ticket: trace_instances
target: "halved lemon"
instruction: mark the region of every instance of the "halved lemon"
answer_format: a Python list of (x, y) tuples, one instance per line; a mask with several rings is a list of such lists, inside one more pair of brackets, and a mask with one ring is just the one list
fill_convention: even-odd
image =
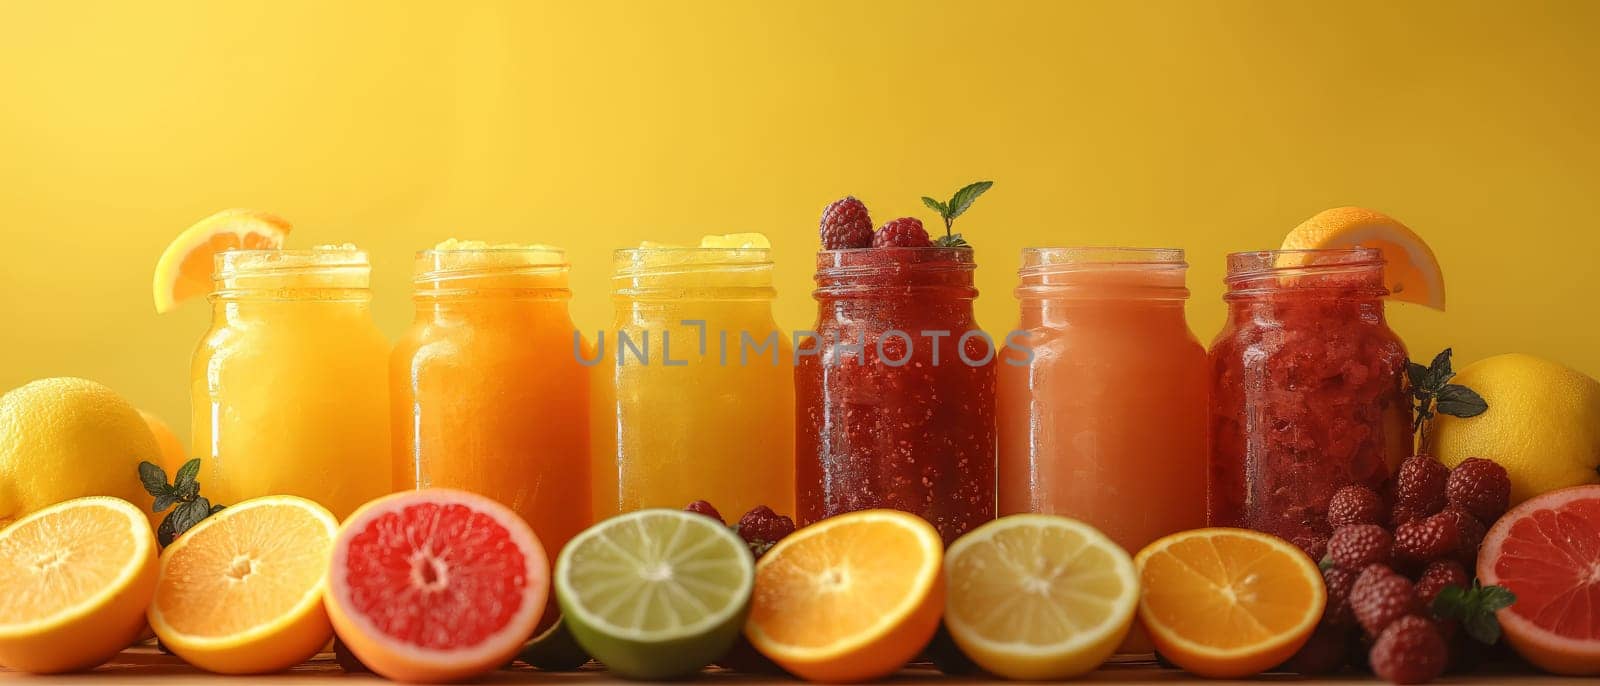
[(230, 249), (281, 249), (292, 225), (281, 217), (261, 211), (244, 209), (232, 209), (219, 212), (201, 220), (182, 232), (166, 249), (158, 261), (153, 280), (153, 294), (157, 313), (164, 313), (175, 309), (182, 301), (210, 292), (214, 255)]
[(1143, 590), (1138, 614), (1160, 653), (1188, 672), (1208, 678), (1240, 678), (1262, 672), (1287, 660), (1305, 644), (1321, 618), (1326, 599), (1321, 573), (1309, 557), (1291, 543), (1269, 535), (1243, 529), (1205, 528), (1174, 534), (1151, 543), (1134, 557)]
[(953, 639), (966, 655), (990, 673), (1013, 679), (1064, 679), (1090, 672), (1111, 656), (1126, 637), (1134, 618), (1139, 598), (1139, 582), (1132, 560), (1123, 549), (1093, 527), (1073, 519), (1053, 515), (1027, 514), (1003, 517), (982, 526), (957, 539), (946, 552), (947, 593), (945, 623)]
[(945, 603), (942, 542), (935, 528), (917, 516), (894, 510), (866, 510), (828, 518), (791, 534), (762, 556), (756, 567), (755, 588), (745, 634), (756, 649), (788, 672), (810, 681), (842, 683), (876, 680), (895, 672), (927, 645), (936, 632)]
[(136, 639), (144, 628), (144, 611), (155, 589), (157, 545), (147, 519), (141, 509), (122, 499), (97, 496), (71, 500), (36, 511), (0, 529), (0, 601), (0, 666), (33, 673), (57, 673), (92, 668), (105, 662)]
[(166, 647), (188, 662), (205, 670), (225, 674), (259, 674), (284, 670), (312, 657), (332, 639), (332, 628), (323, 603), (332, 548), (339, 524), (330, 512), (313, 501), (293, 496), (266, 496), (230, 506), (198, 523), (167, 547), (162, 555), (156, 592), (148, 613), (149, 624)]
[(1380, 250), (1385, 261), (1384, 281), (1392, 299), (1423, 305), (1441, 310), (1445, 309), (1445, 288), (1440, 264), (1431, 249), (1419, 235), (1397, 220), (1377, 211), (1358, 207), (1339, 207), (1323, 211), (1302, 222), (1285, 237), (1280, 249), (1287, 250), (1370, 248)]

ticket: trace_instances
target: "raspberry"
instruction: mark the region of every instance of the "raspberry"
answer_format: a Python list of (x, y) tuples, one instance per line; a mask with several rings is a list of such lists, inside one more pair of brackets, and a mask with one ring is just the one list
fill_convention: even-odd
[(1455, 586), (1465, 589), (1470, 585), (1470, 578), (1461, 563), (1452, 559), (1445, 559), (1432, 562), (1425, 568), (1417, 582), (1415, 588), (1419, 600), (1424, 608), (1431, 607), (1434, 600), (1440, 591), (1449, 586)]
[(1348, 597), (1358, 575), (1357, 572), (1331, 565), (1322, 571), (1327, 598), (1321, 624), (1329, 626), (1345, 627), (1354, 625), (1354, 619)]
[(853, 196), (849, 196), (832, 203), (825, 208), (820, 221), (819, 228), (823, 249), (829, 250), (871, 247), (873, 241), (872, 222), (865, 205)]
[(795, 524), (790, 517), (776, 514), (770, 507), (764, 505), (754, 508), (742, 516), (737, 525), (737, 531), (741, 538), (751, 547), (752, 551), (758, 558), (780, 540), (795, 531)]
[(1349, 601), (1353, 615), (1365, 631), (1371, 635), (1379, 635), (1389, 624), (1402, 617), (1415, 613), (1419, 609), (1414, 587), (1410, 581), (1382, 565), (1371, 565), (1364, 569), (1351, 588)]
[(1460, 541), (1460, 529), (1454, 516), (1441, 513), (1426, 518), (1413, 520), (1398, 527), (1394, 534), (1394, 552), (1401, 559), (1418, 562), (1426, 562), (1450, 556), (1457, 552)]
[(931, 242), (929, 236), (920, 220), (912, 217), (904, 217), (890, 221), (883, 225), (874, 236), (871, 243), (872, 247), (931, 247)]
[(1389, 518), (1389, 524), (1391, 528), (1396, 528), (1408, 522), (1428, 516), (1428, 514), (1411, 507), (1398, 504), (1394, 506)]
[(1400, 618), (1381, 633), (1370, 651), (1370, 666), (1378, 676), (1395, 684), (1418, 684), (1432, 681), (1442, 674), (1448, 662), (1447, 646), (1437, 627), (1427, 619), (1413, 616)]
[(1318, 627), (1300, 650), (1277, 670), (1309, 676), (1332, 673), (1345, 665), (1348, 648), (1349, 633), (1342, 628), (1324, 625)]
[(717, 509), (708, 502), (704, 500), (696, 500), (683, 509), (688, 512), (704, 515), (725, 524), (725, 522)]
[(1362, 569), (1369, 565), (1387, 563), (1391, 558), (1393, 539), (1389, 532), (1379, 526), (1371, 524), (1341, 526), (1333, 532), (1328, 544), (1328, 555), (1335, 565), (1351, 570)]
[(1407, 506), (1415, 511), (1429, 515), (1439, 512), (1446, 504), (1446, 482), (1450, 471), (1442, 464), (1430, 456), (1418, 455), (1403, 460), (1398, 471), (1396, 486), (1396, 494), (1399, 504)]
[(1495, 462), (1480, 458), (1469, 458), (1456, 466), (1449, 474), (1446, 485), (1447, 503), (1461, 508), (1472, 515), (1481, 523), (1493, 523), (1508, 509), (1511, 485), (1506, 470)]
[(1486, 527), (1471, 514), (1455, 506), (1448, 506), (1440, 515), (1450, 517), (1454, 519), (1459, 530), (1458, 544), (1456, 554), (1456, 558), (1469, 567), (1476, 565), (1477, 558), (1479, 549), (1486, 534)]
[(1328, 524), (1335, 529), (1343, 526), (1359, 524), (1378, 524), (1382, 521), (1383, 505), (1381, 497), (1369, 488), (1359, 485), (1351, 485), (1338, 490), (1329, 501), (1327, 513)]

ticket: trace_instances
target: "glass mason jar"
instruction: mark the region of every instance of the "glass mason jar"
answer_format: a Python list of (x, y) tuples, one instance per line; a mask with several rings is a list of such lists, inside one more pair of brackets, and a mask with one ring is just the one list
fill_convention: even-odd
[(920, 515), (934, 525), (946, 542), (995, 517), (995, 345), (976, 325), (973, 312), (975, 263), (972, 249), (935, 247), (819, 251), (817, 256), (818, 316), (812, 337), (796, 351), (796, 473), (800, 524), (808, 524), (836, 514), (871, 508), (893, 508)]
[(208, 499), (227, 506), (258, 496), (289, 494), (313, 499), (342, 519), (364, 502), (392, 491), (386, 364), (391, 347), (371, 318), (370, 265), (365, 253), (351, 247), (329, 247), (303, 251), (253, 250), (224, 252), (215, 257), (212, 325), (193, 356), (191, 394), (195, 454), (202, 459), (201, 481)]
[(732, 520), (762, 504), (783, 515), (794, 512), (792, 346), (774, 320), (771, 250), (763, 248), (641, 248), (615, 251), (613, 277), (615, 313), (612, 329), (599, 335), (590, 363), (595, 366), (593, 439), (594, 501), (596, 519), (646, 507), (681, 508), (695, 500), (707, 500)]
[(450, 487), (486, 495), (512, 508), (527, 521), (553, 556), (591, 521), (588, 407), (589, 373), (577, 356), (585, 349), (569, 314), (568, 266), (564, 252), (553, 248), (434, 249), (417, 254), (414, 272), (415, 322), (397, 343), (390, 365), (395, 485), (400, 488)]
[(1379, 489), (1394, 467), (1412, 452), (1411, 408), (1405, 386), (1406, 349), (1384, 319), (1383, 259), (1377, 250), (1359, 248), (1346, 250), (1274, 251), (1231, 254), (1228, 259), (1228, 322), (1212, 344), (1209, 518), (1211, 525), (1246, 527), (1283, 537), (1320, 558), (1330, 530), (1326, 520), (1327, 502), (1338, 488), (1355, 483)]
[(1206, 353), (1185, 321), (1186, 265), (1183, 250), (1079, 247), (1024, 249), (1018, 289), (1021, 334), (1032, 354), (1025, 362), (1007, 350), (998, 369), (999, 485), (1000, 515), (1034, 512), (1069, 516), (1092, 524), (1133, 554), (1161, 536), (1206, 525), (1207, 428), (1209, 374)]

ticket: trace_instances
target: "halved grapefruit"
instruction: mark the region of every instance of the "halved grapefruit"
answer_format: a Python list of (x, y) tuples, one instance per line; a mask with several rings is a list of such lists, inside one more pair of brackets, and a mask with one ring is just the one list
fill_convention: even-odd
[(1496, 613), (1506, 638), (1519, 654), (1539, 668), (1561, 675), (1600, 675), (1600, 485), (1584, 485), (1549, 492), (1529, 499), (1505, 514), (1489, 530), (1479, 554), (1477, 572), (1482, 585), (1501, 585), (1516, 595), (1516, 602)]
[(454, 682), (469, 679), (507, 664), (533, 633), (547, 602), (550, 568), (543, 546), (523, 519), (511, 510), (484, 496), (448, 489), (424, 489), (385, 496), (360, 507), (342, 526), (332, 554), (326, 603), (337, 634), (359, 660), (375, 672), (396, 681), (420, 683)]

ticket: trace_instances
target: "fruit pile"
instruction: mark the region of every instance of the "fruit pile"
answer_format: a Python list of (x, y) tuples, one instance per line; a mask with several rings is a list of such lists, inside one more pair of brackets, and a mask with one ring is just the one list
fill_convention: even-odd
[(964, 247), (968, 245), (960, 233), (952, 233), (953, 222), (994, 184), (989, 181), (981, 181), (967, 185), (955, 192), (949, 200), (942, 202), (929, 197), (922, 197), (923, 204), (939, 213), (945, 224), (945, 235), (932, 240), (921, 219), (913, 217), (901, 217), (885, 223), (874, 232), (872, 220), (864, 203), (853, 196), (848, 196), (832, 203), (825, 208), (818, 226), (823, 250), (887, 248)]
[(1342, 667), (1352, 638), (1369, 647), (1368, 664), (1377, 675), (1395, 683), (1423, 683), (1439, 677), (1453, 661), (1459, 663), (1475, 652), (1467, 643), (1473, 639), (1492, 644), (1498, 637), (1482, 626), (1510, 601), (1504, 589), (1474, 587), (1469, 569), (1474, 567), (1487, 527), (1503, 515), (1509, 504), (1510, 482), (1504, 469), (1488, 459), (1468, 459), (1451, 471), (1431, 456), (1419, 455), (1404, 460), (1392, 482), (1392, 493), (1380, 494), (1362, 485), (1348, 486), (1334, 493), (1326, 515), (1332, 531), (1322, 569), (1328, 600), (1318, 632), (1292, 665), (1296, 670), (1321, 673)]

